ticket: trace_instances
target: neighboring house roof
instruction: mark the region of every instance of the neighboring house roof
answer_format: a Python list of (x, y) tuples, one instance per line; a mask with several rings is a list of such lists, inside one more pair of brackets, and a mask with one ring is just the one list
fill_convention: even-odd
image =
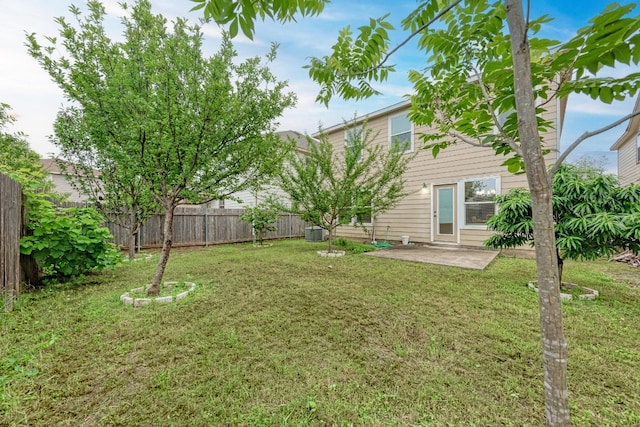
[[(81, 171), (79, 170), (76, 172), (75, 164), (66, 161), (50, 158), (46, 158), (44, 159), (40, 159), (40, 162), (46, 172), (53, 175), (69, 175), (76, 174)], [(59, 162), (66, 164), (67, 170), (63, 171), (60, 169)], [(100, 175), (99, 171), (94, 169), (93, 172), (96, 177)]]
[(292, 139), (296, 144), (298, 150), (305, 152), (309, 151), (308, 139), (307, 135), (302, 134), (299, 132), (291, 130), (277, 132), (275, 133), (283, 140), (287, 140)]
[(47, 172), (51, 174), (62, 174), (62, 172), (59, 167), (55, 159), (48, 158), (46, 159), (40, 159), (40, 162), (43, 167), (43, 169)]
[[(625, 131), (619, 138), (610, 148), (611, 151), (615, 151), (618, 150), (627, 142), (633, 137), (635, 137), (640, 129), (640, 115), (637, 115), (628, 121), (628, 125)], [(636, 100), (633, 111), (640, 111), (640, 94)]]

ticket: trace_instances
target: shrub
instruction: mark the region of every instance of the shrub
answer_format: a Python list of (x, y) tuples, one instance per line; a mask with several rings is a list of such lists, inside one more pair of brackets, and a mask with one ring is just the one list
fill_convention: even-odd
[(252, 225), (254, 234), (261, 245), (267, 232), (276, 230), (275, 224), (283, 208), (280, 202), (272, 196), (268, 196), (264, 201), (252, 208), (246, 208), (244, 212), (240, 215), (240, 220), (241, 220)]
[(375, 251), (376, 247), (370, 244), (358, 243), (351, 241), (343, 237), (337, 237), (334, 241), (335, 246), (339, 247), (346, 251), (353, 253), (361, 253)]
[(121, 258), (120, 254), (113, 243), (108, 242), (112, 237), (108, 229), (102, 226), (104, 219), (94, 208), (55, 208), (50, 202), (35, 194), (30, 199), (29, 221), (27, 225), (32, 234), (21, 238), (21, 253), (33, 256), (43, 269), (46, 274), (60, 279), (64, 279), (79, 275), (94, 269), (101, 269), (117, 263)]

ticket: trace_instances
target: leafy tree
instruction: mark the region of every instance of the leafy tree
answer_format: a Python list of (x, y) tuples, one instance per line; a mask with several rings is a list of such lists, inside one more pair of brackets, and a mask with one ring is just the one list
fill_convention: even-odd
[[(22, 187), (23, 194), (32, 195), (48, 192), (52, 189), (52, 185), (46, 178), (46, 174), (42, 166), (39, 162), (39, 156), (35, 151), (31, 150), (23, 132), (9, 133), (5, 128), (16, 121), (10, 113), (11, 108), (8, 104), (0, 103), (0, 171), (18, 181)], [(21, 274), (21, 280), (27, 283), (37, 284), (40, 280), (41, 271), (34, 257), (24, 254), (20, 255)], [(23, 224), (22, 234), (29, 234), (27, 226)]]
[(284, 208), (280, 202), (274, 196), (270, 195), (255, 206), (246, 208), (244, 212), (240, 215), (240, 220), (246, 222), (252, 226), (254, 236), (262, 246), (265, 235), (269, 231), (274, 231), (277, 229), (275, 224)]
[[(561, 282), (563, 259), (590, 260), (615, 253), (622, 249), (629, 249), (636, 253), (640, 250), (640, 185), (634, 184), (624, 187), (618, 187), (616, 177), (610, 174), (602, 174), (590, 167), (578, 167), (571, 165), (562, 165), (553, 176), (553, 202), (556, 242), (560, 280)], [(534, 244), (531, 195), (527, 189), (513, 189), (507, 194), (496, 196), (496, 202), (500, 208), (498, 213), (487, 222), (489, 228), (498, 232), (486, 241), (485, 245), (494, 248), (516, 247), (526, 244)]]
[(129, 234), (128, 255), (130, 260), (135, 258), (136, 236), (144, 222), (153, 215), (161, 211), (161, 207), (151, 193), (149, 184), (133, 170), (121, 167), (111, 159), (104, 157), (103, 153), (97, 151), (91, 138), (91, 134), (81, 110), (70, 107), (59, 111), (54, 126), (53, 143), (61, 149), (57, 161), (61, 170), (66, 173), (73, 186), (82, 193), (88, 195), (95, 208), (102, 212), (107, 220), (120, 226), (127, 230)]
[[(637, 65), (640, 60), (640, 18), (629, 15), (635, 6), (613, 4), (595, 17), (571, 39), (564, 42), (539, 38), (535, 35), (550, 18), (530, 19), (529, 14), (524, 16), (522, 1), (455, 0), (448, 5), (438, 0), (424, 1), (402, 21), (402, 28), (409, 36), (395, 48), (390, 49), (388, 31), (394, 28), (385, 16), (360, 27), (356, 37), (349, 28), (342, 29), (329, 57), (312, 59), (309, 72), (311, 77), (322, 84), (318, 99), (326, 104), (335, 95), (352, 100), (377, 94), (370, 81), (384, 81), (395, 68), (386, 64), (387, 60), (411, 38), (419, 36), (418, 47), (424, 54), (429, 66), (421, 71), (411, 71), (409, 77), (414, 86), (411, 118), (415, 123), (436, 126), (442, 141), (424, 137), (436, 156), (439, 150), (459, 141), (490, 148), (500, 155), (509, 155), (504, 164), (512, 171), (525, 170), (532, 197), (533, 232), (536, 240), (536, 256), (543, 349), (546, 417), (548, 425), (570, 425), (570, 420), (566, 371), (567, 345), (564, 337), (553, 222), (551, 177), (570, 152), (587, 138), (605, 131), (640, 113), (635, 112), (601, 129), (584, 134), (570, 145), (548, 171), (540, 132), (549, 126), (542, 116), (547, 101), (574, 93), (584, 93), (607, 104), (634, 95), (639, 86), (640, 72), (618, 77), (602, 77), (602, 71), (621, 63)], [(238, 19), (273, 16), (260, 11), (267, 6), (263, 3), (257, 13), (249, 2), (195, 0), (224, 13), (208, 15), (223, 24)], [(285, 18), (292, 17), (296, 11), (318, 2), (311, 0), (294, 2)], [(432, 29), (431, 24), (441, 19), (445, 27)], [(508, 116), (505, 121), (500, 120), (501, 112)], [(277, 4), (292, 4), (279, 0)]]
[[(47, 46), (41, 45), (34, 34), (28, 36), (29, 52), (50, 75), (71, 101), (82, 109), (84, 122), (98, 159), (112, 161), (114, 166), (145, 182), (154, 198), (164, 211), (163, 244), (161, 255), (148, 294), (157, 295), (171, 250), (174, 208), (182, 202), (199, 203), (221, 198), (249, 187), (278, 168), (283, 156), (281, 143), (273, 134), (276, 120), (285, 108), (295, 105), (295, 96), (285, 91), (287, 83), (279, 82), (260, 58), (250, 58), (238, 64), (234, 61), (236, 54), (228, 38), (224, 38), (219, 52), (209, 58), (204, 58), (201, 51), (203, 36), (199, 28), (179, 18), (172, 22), (170, 31), (164, 16), (152, 14), (149, 0), (140, 0), (131, 7), (122, 5), (129, 13), (120, 20), (123, 27), (123, 42), (110, 39), (104, 27), (105, 8), (100, 2), (92, 0), (87, 3), (88, 15), (84, 18), (77, 6), (69, 8), (76, 21), (74, 26), (62, 17), (55, 20), (60, 25), (59, 38), (47, 37)], [(275, 57), (275, 45), (267, 56), (267, 62)]]
[(403, 154), (402, 147), (396, 144), (391, 151), (379, 144), (373, 143), (374, 136), (371, 130), (364, 127), (351, 129), (348, 133), (344, 154), (335, 151), (326, 134), (321, 134), (319, 143), (309, 139), (309, 153), (307, 157), (291, 156), (289, 170), (285, 169), (280, 177), (280, 186), (291, 198), (294, 210), (302, 215), (303, 219), (319, 226), (328, 231), (328, 240), (329, 252), (333, 252), (332, 241), (338, 226), (360, 221), (365, 211), (378, 215), (392, 207), (405, 195), (403, 174), (414, 155)]
[(56, 199), (46, 173), (39, 161), (39, 155), (30, 149), (23, 133), (10, 134), (4, 131), (5, 126), (13, 121), (8, 112), (10, 106), (0, 103), (0, 171), (9, 175), (21, 183), (27, 215), (20, 244), (21, 264), (25, 281), (34, 285), (40, 282), (40, 268), (44, 269), (45, 274), (61, 278), (66, 278), (115, 264), (120, 258), (119, 253), (109, 241), (112, 237), (107, 228), (102, 227), (104, 218), (91, 208), (56, 208), (51, 201)]
[(46, 175), (41, 164), (39, 162), (40, 156), (30, 148), (25, 134), (21, 132), (10, 133), (5, 129), (16, 120), (10, 114), (10, 106), (4, 103), (0, 103), (0, 171), (10, 176), (19, 181), (25, 186), (35, 191), (50, 191), (52, 187), (51, 183), (46, 179)]

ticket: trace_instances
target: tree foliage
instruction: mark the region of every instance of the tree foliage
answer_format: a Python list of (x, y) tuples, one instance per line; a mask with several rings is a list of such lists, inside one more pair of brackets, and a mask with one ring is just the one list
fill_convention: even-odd
[(264, 176), (278, 169), (284, 154), (282, 146), (274, 135), (275, 121), (285, 108), (295, 105), (295, 95), (286, 92), (286, 83), (278, 81), (268, 68), (268, 64), (275, 56), (275, 45), (264, 60), (256, 57), (237, 63), (236, 54), (229, 39), (225, 36), (218, 52), (208, 59), (202, 56), (203, 35), (199, 27), (179, 18), (169, 26), (164, 16), (152, 14), (149, 0), (139, 0), (133, 6), (121, 5), (129, 12), (122, 19), (123, 41), (113, 41), (104, 28), (105, 8), (99, 1), (91, 0), (87, 3), (88, 13), (85, 17), (77, 7), (69, 8), (75, 20), (75, 26), (62, 17), (57, 18), (60, 41), (55, 37), (46, 37), (47, 45), (41, 45), (34, 34), (28, 36), (29, 52), (50, 75), (73, 104), (81, 109), (88, 136), (98, 160), (111, 162), (117, 169), (142, 180), (165, 213), (163, 249), (149, 294), (157, 294), (170, 252), (172, 241), (173, 211), (178, 204), (186, 202), (199, 204), (249, 188)]
[(231, 37), (235, 37), (240, 29), (247, 38), (252, 39), (255, 31), (254, 24), (256, 17), (273, 19), (284, 22), (294, 20), (296, 15), (307, 16), (317, 15), (323, 11), (326, 0), (306, 0), (302, 1), (272, 0), (268, 1), (264, 0), (215, 1), (209, 0), (190, 0), (197, 3), (191, 10), (202, 10), (206, 20), (213, 20), (220, 24), (228, 24)]
[[(496, 154), (509, 156), (504, 163), (512, 173), (523, 171), (522, 150), (517, 121), (513, 65), (509, 34), (505, 32), (506, 12), (503, 2), (490, 3), (485, 1), (464, 2), (440, 17), (443, 25), (424, 28), (424, 23), (431, 22), (442, 8), (440, 3), (434, 1), (423, 3), (402, 21), (402, 29), (418, 37), (418, 48), (424, 52), (426, 69), (409, 71), (409, 80), (413, 85), (411, 119), (414, 123), (429, 126), (437, 131), (420, 135), (434, 156), (449, 145), (461, 142), (495, 149)], [(637, 65), (640, 61), (640, 19), (630, 15), (635, 5), (612, 4), (569, 40), (564, 42), (538, 37), (539, 31), (552, 19), (546, 15), (527, 21), (527, 38), (531, 52), (531, 69), (533, 93), (536, 100), (536, 119), (540, 133), (551, 129), (552, 124), (544, 116), (549, 103), (573, 93), (583, 93), (607, 103), (634, 95), (640, 84), (640, 72), (611, 78), (600, 75), (618, 64)], [(310, 77), (322, 85), (317, 100), (326, 104), (336, 95), (348, 99), (361, 99), (376, 93), (370, 86), (371, 80), (384, 81), (394, 67), (390, 65), (379, 66), (389, 49), (389, 33), (385, 30), (394, 28), (385, 16), (360, 28), (356, 36), (348, 27), (340, 32), (332, 54), (321, 58), (312, 58), (309, 68)]]
[[(584, 168), (571, 165), (563, 165), (553, 177), (553, 215), (555, 223), (556, 244), (561, 258), (577, 260), (591, 260), (610, 255), (624, 249), (629, 249), (636, 253), (640, 250), (640, 185), (633, 184), (620, 188), (614, 175), (600, 173), (591, 168)], [(512, 248), (528, 244), (534, 245), (531, 199), (530, 191), (523, 189), (513, 189), (507, 194), (496, 196), (496, 202), (499, 206), (499, 212), (488, 221), (488, 228), (498, 231), (485, 242), (488, 247), (497, 248)]]
[(52, 190), (51, 183), (46, 179), (46, 175), (41, 164), (39, 162), (40, 156), (30, 148), (25, 134), (21, 132), (11, 133), (7, 131), (7, 127), (16, 121), (10, 113), (11, 108), (8, 104), (0, 103), (0, 172), (4, 173), (19, 181), (27, 190), (43, 192)]
[(163, 210), (151, 193), (149, 183), (140, 176), (135, 174), (135, 170), (119, 166), (115, 161), (106, 157), (101, 151), (97, 150), (91, 137), (91, 132), (81, 110), (71, 107), (59, 111), (54, 124), (54, 134), (51, 141), (61, 150), (56, 160), (62, 172), (67, 173), (67, 178), (80, 193), (88, 195), (94, 207), (100, 211), (109, 222), (119, 225), (129, 232), (128, 250), (130, 260), (135, 256), (136, 236), (144, 222), (153, 215)]
[(277, 229), (275, 224), (284, 208), (281, 202), (270, 194), (267, 198), (254, 206), (245, 208), (245, 210), (240, 216), (240, 220), (244, 221), (252, 226), (254, 236), (262, 246), (265, 235), (269, 231), (274, 231)]
[(329, 235), (329, 251), (332, 251), (332, 241), (336, 228), (341, 225), (352, 224), (357, 225), (365, 214), (374, 217), (393, 207), (405, 196), (403, 175), (415, 154), (404, 154), (401, 146), (394, 144), (391, 150), (373, 141), (375, 136), (366, 126), (353, 126), (348, 132), (344, 153), (335, 150), (328, 138), (327, 134), (321, 132), (319, 141), (309, 139), (309, 155), (305, 157), (301, 156), (294, 156), (289, 160), (290, 168), (285, 168), (280, 177), (280, 186), (291, 198), (295, 211), (302, 214), (303, 219), (327, 230)]
[[(103, 226), (104, 218), (91, 208), (57, 208), (51, 201), (62, 199), (52, 192), (52, 186), (39, 160), (39, 155), (30, 149), (25, 136), (21, 133), (10, 134), (5, 131), (5, 126), (14, 121), (8, 113), (10, 106), (0, 103), (0, 171), (12, 177), (21, 183), (27, 212), (25, 233), (20, 242), (20, 252), (26, 256), (32, 256), (46, 275), (61, 279), (72, 277), (94, 269), (101, 269), (116, 263), (120, 260), (119, 253), (110, 241), (112, 237), (108, 229)], [(26, 279), (35, 286), (40, 280), (39, 272), (28, 271)]]

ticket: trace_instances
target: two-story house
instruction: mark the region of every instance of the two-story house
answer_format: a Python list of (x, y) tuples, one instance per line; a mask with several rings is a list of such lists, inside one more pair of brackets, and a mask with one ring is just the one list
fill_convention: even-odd
[[(491, 234), (487, 229), (486, 222), (496, 212), (495, 195), (502, 194), (516, 187), (527, 187), (526, 175), (509, 173), (506, 167), (501, 165), (506, 158), (495, 154), (491, 148), (477, 147), (460, 142), (443, 150), (434, 158), (431, 151), (423, 149), (419, 135), (430, 131), (427, 127), (414, 125), (408, 118), (409, 101), (405, 101), (357, 118), (348, 125), (355, 126), (365, 122), (375, 136), (374, 142), (389, 147), (396, 141), (408, 141), (406, 152), (418, 151), (405, 175), (407, 196), (394, 208), (386, 212), (366, 218), (365, 226), (369, 231), (374, 230), (373, 240), (407, 241), (407, 237), (410, 242), (480, 247)], [(546, 147), (554, 150), (547, 159), (555, 161), (566, 101), (560, 100), (547, 104), (546, 119), (556, 124), (555, 129), (542, 135)], [(347, 129), (343, 123), (324, 129), (336, 151), (344, 150)], [(342, 226), (337, 231), (337, 235), (355, 239), (368, 239), (360, 227)]]

